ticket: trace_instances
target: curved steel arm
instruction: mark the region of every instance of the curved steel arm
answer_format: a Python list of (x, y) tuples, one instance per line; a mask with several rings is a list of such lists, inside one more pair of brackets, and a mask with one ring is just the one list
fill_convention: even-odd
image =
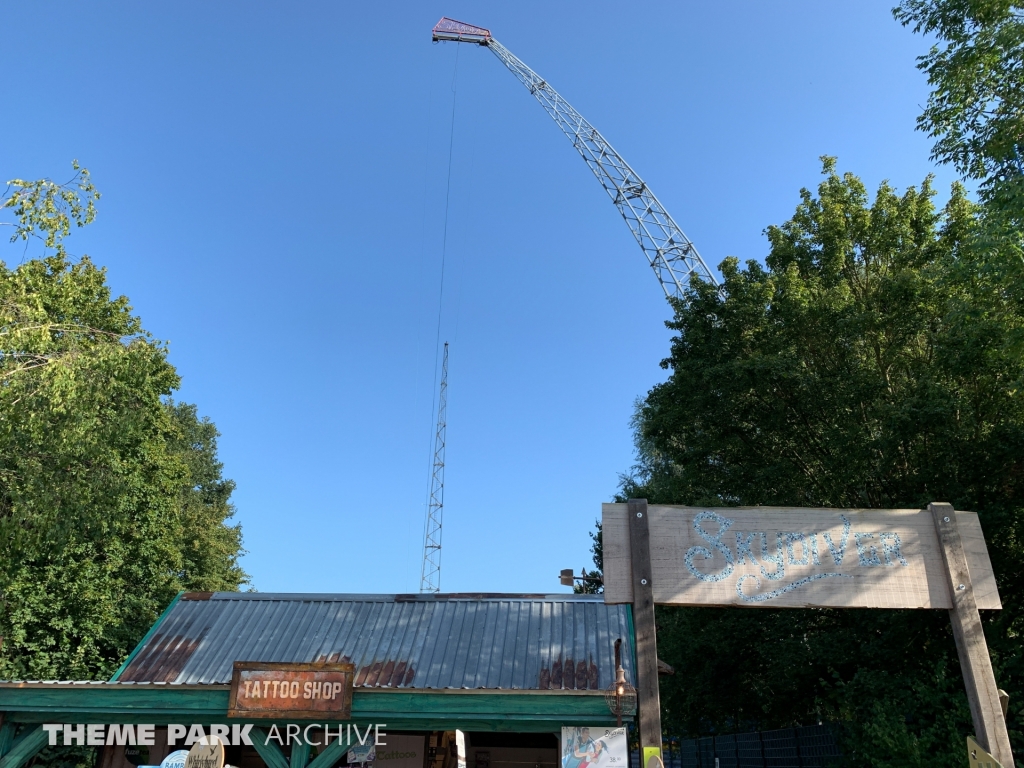
[(545, 81), (495, 39), (489, 36), (484, 43), (530, 91), (573, 144), (604, 188), (626, 222), (647, 258), (668, 297), (684, 298), (684, 290), (693, 275), (716, 286), (718, 282), (692, 243), (682, 231), (646, 184), (597, 130)]

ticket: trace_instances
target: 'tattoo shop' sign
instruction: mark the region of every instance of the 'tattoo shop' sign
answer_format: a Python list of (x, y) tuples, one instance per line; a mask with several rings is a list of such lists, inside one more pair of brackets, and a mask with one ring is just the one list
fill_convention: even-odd
[(228, 716), (233, 717), (256, 717), (279, 718), (285, 717), (312, 718), (328, 715), (333, 719), (343, 720), (350, 718), (353, 687), (354, 665), (347, 663), (303, 663), (235, 662), (230, 693)]

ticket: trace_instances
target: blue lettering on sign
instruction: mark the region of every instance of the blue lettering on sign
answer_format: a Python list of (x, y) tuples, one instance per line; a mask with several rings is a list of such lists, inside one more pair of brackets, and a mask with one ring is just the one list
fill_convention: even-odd
[[(726, 565), (719, 573), (709, 574), (703, 573), (697, 569), (693, 562), (694, 557), (699, 554), (707, 560), (713, 559), (713, 553), (705, 547), (699, 546), (691, 547), (687, 552), (684, 559), (685, 564), (692, 574), (702, 581), (716, 582), (722, 580), (732, 573), (734, 566), (732, 551), (720, 541), (723, 535), (734, 522), (713, 512), (702, 512), (695, 516), (693, 526), (698, 535), (713, 546), (725, 556)], [(717, 533), (713, 534), (703, 529), (701, 524), (709, 520), (719, 524), (719, 529)]]
[(850, 522), (844, 515), (840, 515), (843, 525), (841, 540), (838, 550), (834, 545), (830, 532), (824, 532), (823, 537), (837, 567), (841, 566), (850, 531)]
[(880, 566), (881, 562), (877, 554), (875, 546), (864, 544), (869, 540), (875, 537), (875, 533), (854, 533), (860, 565), (869, 567), (874, 566)]
[(892, 532), (884, 532), (879, 535), (882, 546), (883, 554), (887, 566), (891, 566), (895, 565), (891, 558), (895, 557), (897, 561), (903, 566), (908, 566), (909, 564), (903, 556), (900, 550), (901, 546), (901, 541), (898, 533)]
[(758, 565), (751, 548), (751, 544), (755, 534), (751, 533), (745, 536), (741, 531), (735, 534), (736, 540), (736, 562), (739, 566), (745, 563), (745, 558), (749, 556), (751, 564)]
[(777, 533), (776, 537), (777, 555), (769, 555), (767, 551), (767, 537), (765, 533), (761, 531), (760, 535), (761, 543), (761, 552), (762, 560), (776, 564), (776, 569), (774, 573), (769, 573), (763, 565), (760, 568), (762, 575), (770, 580), (780, 580), (784, 578), (785, 564), (783, 553), (782, 533)]
[[(735, 532), (735, 553), (723, 539), (735, 521), (713, 511), (703, 511), (694, 516), (693, 525), (694, 532), (709, 545), (690, 546), (684, 557), (684, 563), (693, 576), (703, 582), (719, 582), (733, 574), (737, 565), (755, 565), (763, 578), (771, 582), (785, 580), (786, 565), (800, 567), (821, 566), (818, 545), (819, 532), (775, 532), (774, 553), (770, 552), (768, 532)], [(883, 566), (910, 566), (902, 552), (902, 542), (896, 532), (855, 532), (854, 536), (857, 549), (859, 566), (872, 567)], [(751, 573), (740, 575), (736, 583), (737, 596), (745, 602), (766, 602), (817, 580), (837, 578), (850, 579), (852, 575), (836, 572), (819, 572), (792, 581), (788, 584), (759, 594), (761, 578)], [(842, 566), (851, 531), (850, 519), (840, 513), (842, 527), (838, 546), (829, 531), (820, 533), (836, 567)], [(704, 566), (715, 559), (717, 552), (724, 558), (725, 565), (717, 571), (705, 572), (699, 569), (695, 557), (702, 556)], [(751, 579), (754, 591), (748, 595), (743, 588)], [(760, 542), (759, 560), (754, 553), (754, 541)], [(716, 530), (708, 530), (705, 526), (710, 523), (718, 526)]]
[(849, 575), (833, 572), (817, 574), (798, 580), (784, 587), (757, 595), (746, 595), (743, 591), (743, 583), (748, 579), (755, 579), (755, 588), (760, 587), (760, 580), (755, 576), (751, 574), (744, 575), (737, 580), (737, 592), (740, 598), (747, 602), (763, 602), (775, 598), (813, 581), (826, 578), (854, 578)]

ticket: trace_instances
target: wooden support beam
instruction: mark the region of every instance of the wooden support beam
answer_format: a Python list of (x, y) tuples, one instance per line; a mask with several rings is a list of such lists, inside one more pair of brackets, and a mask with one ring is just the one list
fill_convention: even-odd
[(268, 740), (267, 735), (267, 731), (262, 728), (254, 727), (251, 732), (251, 739), (253, 746), (268, 768), (290, 768), (289, 763), (282, 752), (278, 744)]
[(7, 718), (4, 713), (0, 713), (0, 758), (4, 757), (10, 750), (13, 745), (16, 725)]
[(48, 742), (48, 733), (39, 725), (28, 730), (13, 743), (8, 753), (0, 759), (0, 768), (20, 768), (39, 752)]
[(633, 604), (633, 618), (636, 644), (638, 713), (640, 728), (641, 768), (662, 768), (662, 739), (654, 601), (651, 574), (651, 565), (647, 499), (630, 499), (628, 503), (630, 550), (632, 566)]
[(317, 756), (306, 768), (330, 768), (342, 758), (347, 750), (349, 745), (345, 738), (340, 738), (330, 742), (327, 746), (322, 748)]
[(947, 503), (931, 503), (928, 507), (933, 516), (947, 573), (952, 606), (949, 612), (971, 711), (977, 742), (1006, 768), (1014, 766), (1008, 735), (994, 675), (954, 509)]
[(306, 768), (311, 750), (310, 745), (301, 738), (292, 742), (290, 756), (290, 768)]

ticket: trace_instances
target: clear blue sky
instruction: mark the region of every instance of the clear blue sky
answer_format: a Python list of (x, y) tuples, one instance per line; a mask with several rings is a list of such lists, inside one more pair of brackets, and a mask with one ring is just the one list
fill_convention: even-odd
[[(605, 135), (653, 189), (713, 267), (728, 255), (763, 260), (765, 227), (791, 216), (801, 187), (818, 185), (821, 154), (832, 154), (873, 188), (885, 177), (901, 189), (933, 171), (927, 138), (913, 129), (928, 87), (913, 63), (927, 43), (893, 22), (888, 2), (478, 2), (3, 3), (5, 105), (0, 142), (0, 176), (66, 178), (73, 157), (89, 167), (103, 195), (96, 224), (75, 233), (68, 247), (108, 267), (113, 291), (126, 294), (152, 334), (167, 341), (184, 383), (180, 395), (215, 421), (249, 555), (242, 562), (260, 591), (409, 592), (418, 586), (431, 443), (438, 291), (456, 45), (430, 43), (430, 29), (442, 14), (489, 27), (501, 42), (543, 76)], [(668, 306), (636, 243), (585, 165), (531, 96), (487, 49), (463, 45), (459, 55), (442, 339), (452, 341), (442, 588), (446, 591), (559, 591), (557, 571), (589, 564), (589, 530), (633, 459), (629, 420), (635, 400), (666, 375), (658, 363), (668, 353)], [(24, 250), (2, 245), (0, 257), (17, 263)], [(939, 188), (948, 188), (951, 171), (938, 168)]]

